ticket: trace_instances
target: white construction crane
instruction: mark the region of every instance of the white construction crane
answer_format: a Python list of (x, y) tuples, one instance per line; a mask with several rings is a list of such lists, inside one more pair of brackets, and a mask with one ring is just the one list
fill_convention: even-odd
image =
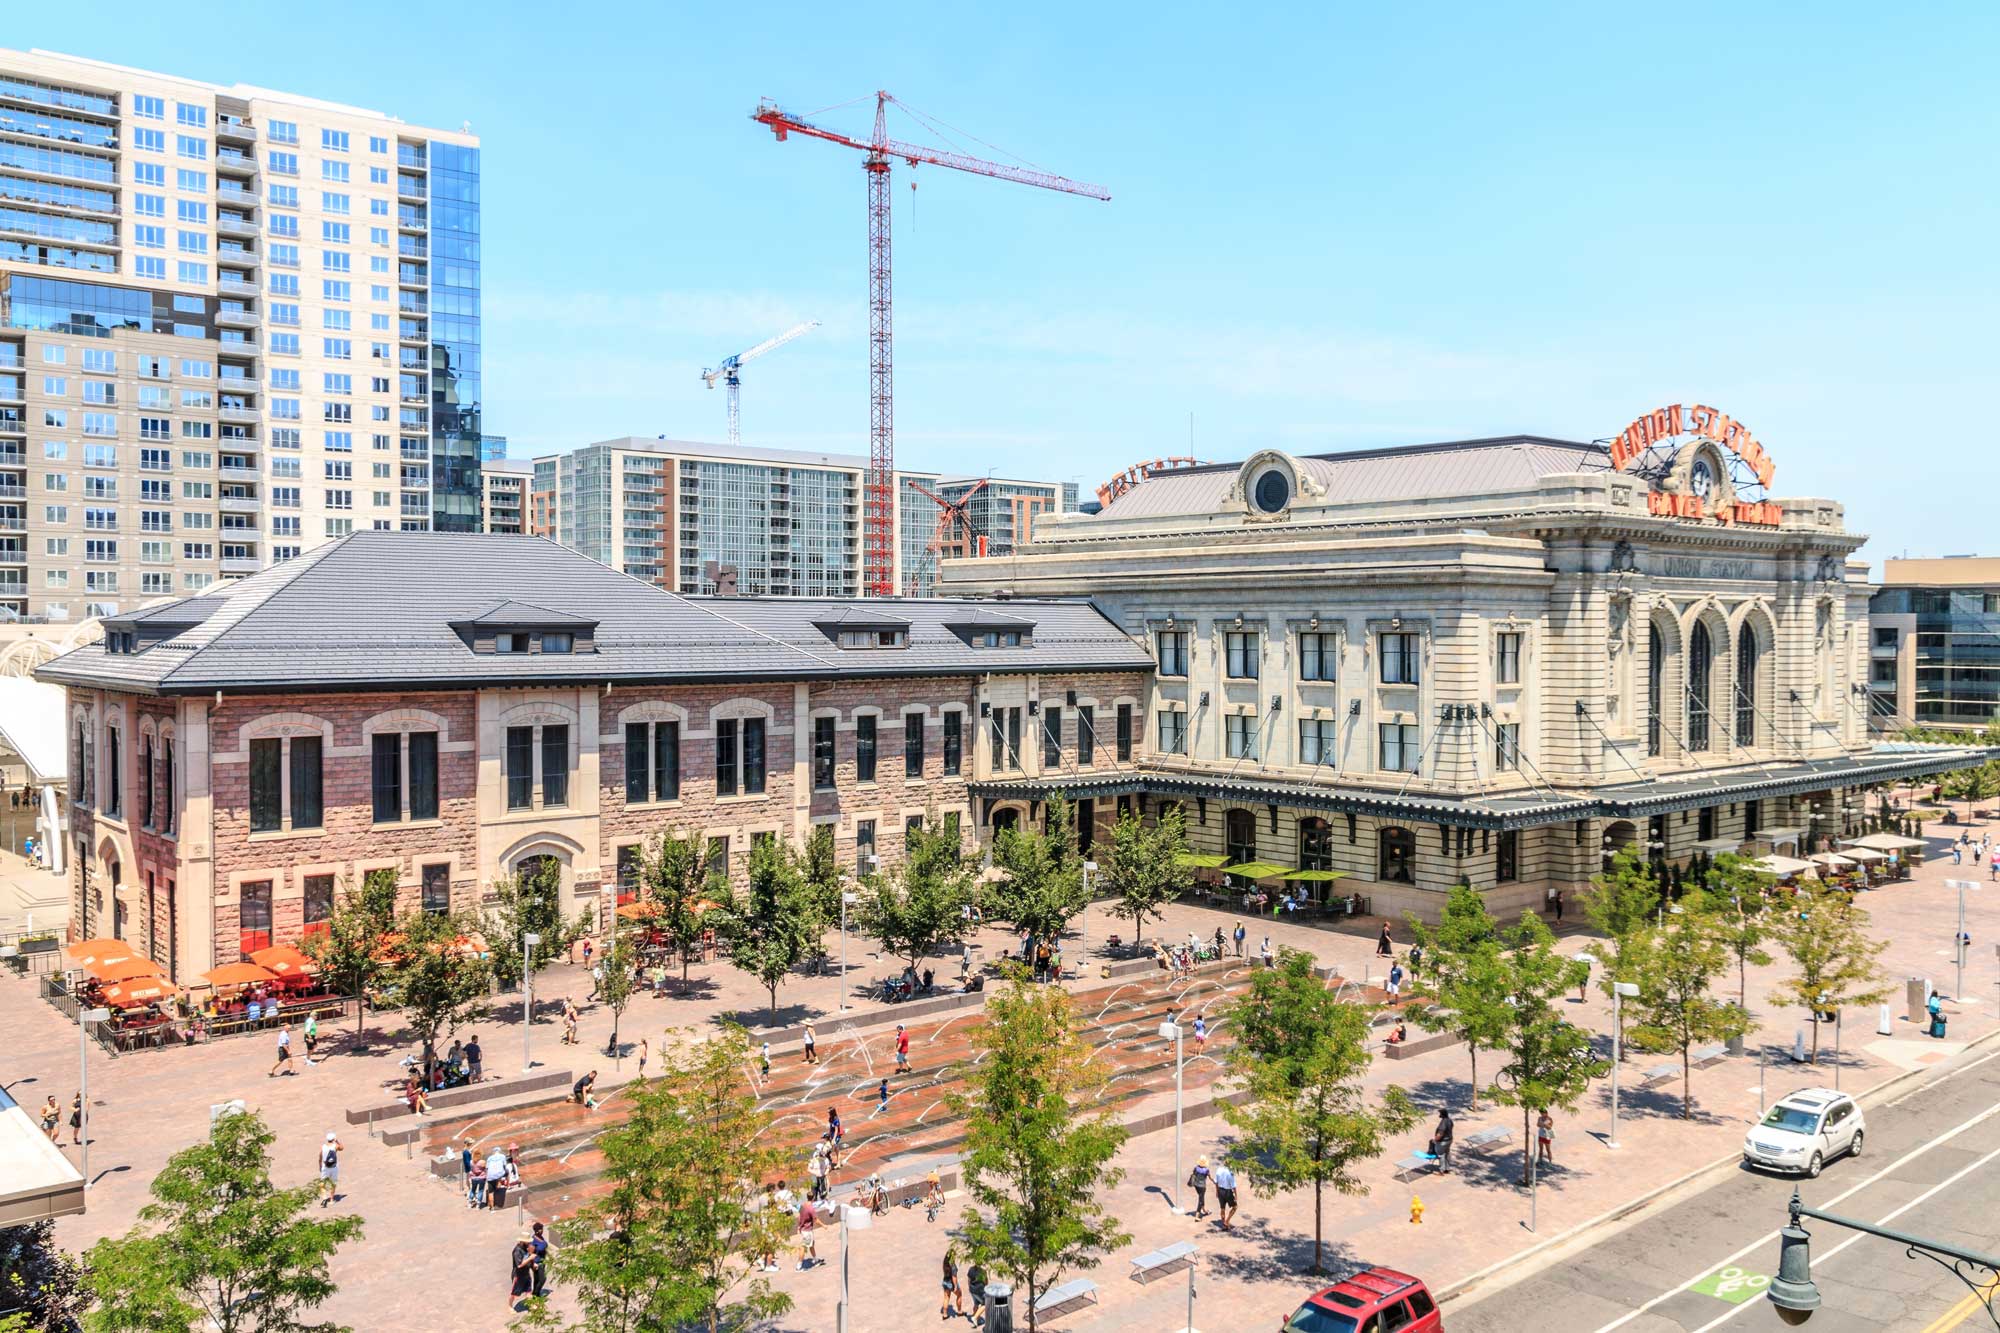
[(719, 367), (702, 371), (702, 377), (712, 390), (719, 378), (727, 388), (728, 439), (731, 446), (740, 443), (740, 367), (745, 363), (780, 347), (819, 326), (819, 321), (811, 320), (800, 324), (743, 352), (724, 358)]

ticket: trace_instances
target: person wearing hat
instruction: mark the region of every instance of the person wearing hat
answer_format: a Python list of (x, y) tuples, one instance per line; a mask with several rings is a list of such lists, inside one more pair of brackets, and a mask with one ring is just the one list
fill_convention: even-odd
[(1210, 1174), (1208, 1158), (1204, 1155), (1199, 1158), (1186, 1183), (1196, 1191), (1197, 1207), (1191, 1216), (1201, 1218), (1207, 1215), (1206, 1200)]
[(803, 1038), (803, 1051), (805, 1063), (809, 1065), (818, 1063), (816, 1052), (816, 1037), (813, 1023), (809, 1020), (804, 1023)]
[(518, 1235), (511, 1254), (511, 1286), (507, 1304), (510, 1311), (517, 1310), (522, 1300), (532, 1292), (534, 1281), (535, 1254), (532, 1233), (523, 1229)]
[(330, 1131), (326, 1135), (319, 1154), (319, 1177), (324, 1183), (324, 1196), (321, 1201), (323, 1208), (339, 1197), (339, 1155), (343, 1148), (335, 1133)]

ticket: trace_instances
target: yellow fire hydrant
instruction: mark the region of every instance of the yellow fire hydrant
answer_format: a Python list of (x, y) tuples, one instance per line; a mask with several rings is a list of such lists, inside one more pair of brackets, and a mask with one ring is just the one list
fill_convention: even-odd
[(1421, 1225), (1424, 1210), (1424, 1206), (1419, 1196), (1412, 1195), (1410, 1219), (1412, 1225)]

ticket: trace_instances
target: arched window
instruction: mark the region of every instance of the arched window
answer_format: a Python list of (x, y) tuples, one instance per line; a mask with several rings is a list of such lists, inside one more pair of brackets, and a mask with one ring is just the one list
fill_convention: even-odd
[(1382, 881), (1409, 884), (1414, 883), (1414, 865), (1416, 849), (1415, 835), (1409, 830), (1399, 827), (1388, 827), (1380, 831), (1379, 838), (1379, 856), (1378, 879)]
[(1300, 820), (1298, 826), (1298, 868), (1302, 870), (1332, 870), (1332, 843), (1331, 826), (1323, 819), (1314, 817)]
[(1225, 822), (1225, 849), (1232, 863), (1252, 862), (1257, 859), (1256, 817), (1252, 811), (1238, 809), (1227, 811)]
[(1706, 622), (1697, 620), (1690, 635), (1687, 672), (1687, 747), (1692, 752), (1704, 752), (1710, 749), (1710, 681), (1713, 653), (1711, 636)]
[(996, 833), (1005, 830), (1015, 829), (1018, 825), (1019, 815), (1018, 809), (1014, 807), (1006, 807), (993, 812), (991, 819), (991, 826)]
[(148, 731), (141, 734), (138, 777), (140, 805), (140, 824), (147, 829), (154, 827), (155, 817), (154, 784), (155, 770), (154, 735)]
[(1756, 707), (1760, 645), (1750, 621), (1746, 619), (1739, 630), (1736, 648), (1736, 745), (1749, 747), (1756, 744)]
[(1665, 658), (1665, 646), (1659, 625), (1649, 625), (1648, 649), (1647, 706), (1647, 755), (1656, 757), (1662, 753), (1662, 716)]

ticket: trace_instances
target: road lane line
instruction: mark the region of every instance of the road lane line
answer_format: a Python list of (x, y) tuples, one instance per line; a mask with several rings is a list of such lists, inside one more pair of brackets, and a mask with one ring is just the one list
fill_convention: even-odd
[(1996, 1289), (2000, 1287), (2000, 1278), (1975, 1289), (1925, 1328), (1921, 1333), (1947, 1333), (1963, 1324), (1975, 1311), (1984, 1307), (1986, 1301), (1993, 1299)]
[[(1884, 1226), (1968, 1175), (2000, 1157), (2000, 1149), (1996, 1149), (1877, 1220), (1874, 1225)], [(1869, 1236), (1867, 1232), (1854, 1232), (1848, 1238), (1812, 1259), (1810, 1266), (1816, 1268), (1850, 1246)], [(1709, 1333), (1742, 1312), (1750, 1303), (1732, 1308), (1728, 1312), (1698, 1329), (1694, 1333)]]
[[(1732, 1263), (1776, 1238), (1779, 1232), (1774, 1229), (1725, 1258), (1710, 1264), (1683, 1282), (1597, 1329), (1594, 1333), (1610, 1333), (1684, 1291), (1718, 1268)], [(1916, 1158), (2000, 1112), (1999, 1102), (1984, 1111), (1931, 1139), (1820, 1206), (1830, 1208), (1863, 1189), (1879, 1181)], [(1999, 1050), (1962, 1067), (1946, 1077), (1954, 1077), (2000, 1057)]]

